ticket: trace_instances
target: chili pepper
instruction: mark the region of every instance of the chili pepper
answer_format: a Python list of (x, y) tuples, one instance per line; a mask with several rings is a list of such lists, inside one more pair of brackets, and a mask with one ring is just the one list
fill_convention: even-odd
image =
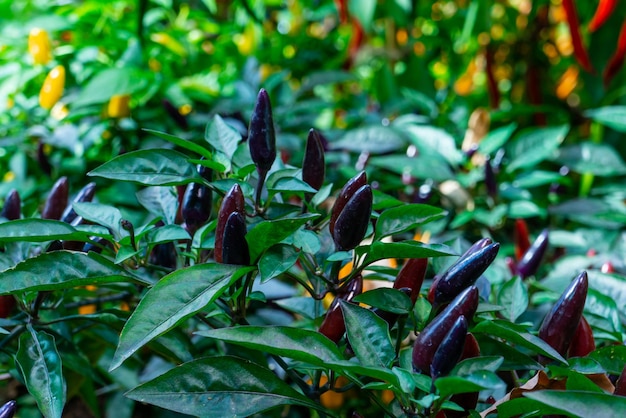
[(229, 216), (225, 224), (222, 242), (223, 247), (222, 256), (223, 263), (226, 264), (249, 265), (250, 263), (249, 247), (245, 237), (247, 230), (244, 216), (238, 212), (232, 212)]
[(576, 329), (569, 348), (568, 357), (585, 357), (590, 353), (595, 350), (595, 342), (592, 330), (588, 322), (582, 314), (580, 320)]
[[(175, 269), (177, 261), (177, 254), (175, 246), (173, 242), (168, 242), (155, 245), (150, 253), (149, 260), (150, 263), (156, 265), (164, 267), (170, 269)], [(166, 224), (162, 221), (158, 221), (155, 225), (155, 227), (159, 228), (164, 226)]]
[(546, 252), (546, 250), (549, 244), (549, 229), (544, 229), (524, 254), (522, 258), (517, 264), (517, 271), (521, 278), (525, 279), (535, 274), (537, 271)]
[(417, 337), (413, 345), (412, 360), (413, 367), (416, 372), (425, 373), (429, 373), (433, 358), (438, 347), (452, 326), (460, 316), (471, 319), (476, 311), (479, 297), (478, 290), (475, 286), (470, 286), (464, 290), (443, 310), (427, 325)]
[(168, 99), (163, 99), (162, 102), (163, 107), (172, 120), (181, 128), (186, 131), (189, 128), (187, 118), (179, 112), (179, 111)]
[(468, 328), (468, 324), (465, 317), (461, 314), (455, 321), (440, 343), (435, 352), (430, 367), (430, 373), (433, 380), (441, 376), (446, 375), (452, 370), (460, 358), (464, 348)]
[(434, 292), (433, 305), (435, 309), (450, 301), (464, 289), (474, 284), (476, 281), (491, 264), (494, 260), (499, 250), (500, 243), (492, 243), (475, 251), (467, 256), (462, 258), (445, 271), (437, 282)]
[(583, 42), (580, 33), (579, 22), (574, 0), (562, 0), (562, 4), (564, 9), (569, 27), (575, 57), (578, 63), (588, 72), (593, 74), (594, 70)]
[(214, 257), (216, 262), (221, 263), (223, 262), (223, 236), (226, 223), (231, 213), (236, 212), (243, 214), (245, 213), (245, 203), (243, 193), (239, 185), (235, 183), (229, 190), (224, 197), (219, 210), (215, 235), (215, 242)]
[(0, 318), (5, 318), (9, 317), (14, 308), (15, 308), (16, 304), (15, 298), (11, 295), (0, 295)]
[[(191, 183), (187, 188), (183, 197), (182, 210), (182, 215), (189, 233), (193, 235), (210, 217), (212, 209), (212, 192), (207, 186), (197, 183)], [(199, 165), (198, 170), (204, 178), (208, 177), (207, 180), (211, 181), (211, 170)]]
[(346, 182), (336, 199), (332, 209), (329, 224), (329, 228), (331, 235), (333, 235), (336, 221), (346, 204), (359, 188), (367, 184), (367, 176), (365, 172), (361, 172)]
[(14, 415), (17, 409), (15, 400), (11, 400), (3, 404), (0, 408), (0, 418), (12, 418)]
[(626, 365), (625, 365), (616, 383), (614, 391), (614, 394), (620, 396), (626, 396)]
[(41, 169), (46, 175), (50, 176), (52, 171), (52, 165), (51, 167), (47, 154), (46, 156), (45, 147), (46, 145), (41, 141), (38, 142), (37, 156), (37, 160)]
[(256, 104), (250, 122), (248, 140), (251, 157), (259, 172), (268, 172), (276, 158), (276, 142), (271, 103), (268, 93), (265, 89), (261, 89), (258, 94)]
[(39, 96), (39, 105), (45, 109), (49, 110), (59, 101), (63, 94), (65, 82), (65, 69), (62, 65), (58, 65), (49, 72), (41, 88)]
[(334, 226), (333, 239), (338, 251), (348, 251), (353, 249), (363, 240), (370, 222), (373, 200), (372, 191), (370, 185), (364, 185), (356, 191), (346, 204), (337, 218)]
[(486, 187), (488, 196), (495, 200), (498, 192), (498, 188), (496, 179), (493, 167), (490, 158), (486, 158), (484, 166), (485, 182)]
[(42, 219), (60, 220), (65, 209), (68, 203), (69, 185), (67, 177), (63, 176), (57, 180), (53, 186), (47, 198), (41, 214)]
[(626, 20), (622, 25), (618, 39), (618, 42), (616, 50), (610, 59), (607, 65), (604, 70), (603, 75), (603, 80), (606, 88), (610, 83), (613, 78), (619, 71), (623, 66), (626, 56)]
[(19, 193), (14, 189), (10, 190), (10, 191), (5, 199), (4, 206), (0, 213), (0, 217), (2, 217), (8, 220), (16, 220), (21, 218), (21, 199)]
[[(588, 286), (587, 272), (583, 271), (572, 281), (544, 319), (539, 331), (539, 337), (547, 343), (561, 355), (565, 356), (571, 343), (582, 314), (586, 299)], [(545, 363), (548, 360), (540, 356), (540, 361)]]
[(124, 118), (130, 116), (130, 105), (129, 107), (130, 99), (130, 94), (119, 94), (117, 95), (113, 95), (110, 99), (107, 106), (107, 113), (108, 117), (113, 118)]
[(494, 62), (494, 47), (488, 46), (485, 51), (485, 71), (487, 78), (488, 91), (489, 93), (491, 108), (494, 109), (498, 109), (500, 102), (500, 93), (497, 81), (495, 77), (493, 66)]
[(393, 288), (398, 289), (406, 288), (410, 289), (410, 297), (413, 304), (415, 304), (425, 277), (428, 265), (428, 258), (415, 258), (406, 260), (403, 266), (400, 270), (393, 284)]
[(34, 28), (29, 32), (28, 41), (28, 50), (35, 64), (46, 65), (51, 59), (51, 45), (49, 36), (46, 30), (38, 28)]
[(354, 277), (336, 297), (330, 305), (323, 321), (318, 331), (337, 344), (344, 334), (346, 330), (343, 314), (340, 304), (340, 299), (349, 302), (355, 297), (361, 293), (363, 289), (363, 279), (361, 275), (358, 275)]
[(613, 12), (619, 0), (600, 0), (593, 17), (588, 26), (589, 32), (594, 32), (604, 25)]
[[(479, 392), (469, 392), (467, 393), (454, 394), (450, 399), (450, 401), (455, 403), (463, 408), (465, 411), (458, 411), (446, 410), (446, 416), (449, 418), (460, 418), (468, 416), (469, 411), (476, 408), (478, 402)], [(459, 360), (460, 361), (470, 358), (480, 357), (480, 349), (477, 341), (473, 334), (469, 333), (466, 336), (463, 352)]]
[(515, 246), (515, 258), (517, 261), (521, 260), (523, 256), (530, 247), (530, 244), (528, 228), (526, 222), (522, 219), (516, 219), (515, 222), (514, 238)]
[[(541, 84), (541, 74), (539, 69), (535, 62), (528, 62), (528, 70), (526, 76), (526, 84), (529, 102), (536, 107), (542, 106), (543, 102)], [(535, 112), (533, 115), (535, 125), (540, 126), (547, 126), (547, 121), (546, 114), (543, 112)]]
[(302, 169), (302, 177), (303, 181), (313, 188), (319, 190), (323, 185), (325, 174), (325, 159), (323, 146), (319, 134), (316, 130), (311, 129), (308, 135)]
[(81, 189), (76, 195), (72, 203), (67, 206), (61, 217), (61, 221), (72, 224), (78, 216), (73, 207), (73, 203), (79, 202), (91, 202), (95, 194), (95, 189), (96, 185), (94, 182), (90, 182)]

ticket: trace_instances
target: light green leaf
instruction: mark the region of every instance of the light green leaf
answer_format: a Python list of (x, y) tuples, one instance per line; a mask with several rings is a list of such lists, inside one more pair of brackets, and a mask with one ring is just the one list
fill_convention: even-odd
[(528, 291), (523, 281), (519, 276), (516, 276), (504, 284), (499, 291), (497, 298), (497, 303), (504, 307), (504, 313), (507, 319), (513, 322), (522, 314), (526, 311), (529, 302)]
[(552, 157), (557, 150), (559, 146), (564, 140), (570, 128), (568, 124), (563, 126), (544, 128), (531, 128), (524, 131), (518, 135), (509, 148), (512, 155), (512, 160), (506, 168), (508, 172), (512, 172), (519, 168), (524, 168), (533, 166), (546, 159)]
[(127, 231), (122, 232), (121, 226), (122, 214), (116, 207), (99, 203), (91, 202), (74, 202), (73, 207), (77, 214), (89, 221), (107, 228), (117, 240), (121, 239), (122, 235), (128, 235)]
[(588, 117), (595, 121), (619, 132), (626, 133), (626, 106), (607, 106), (584, 112), (584, 116)]
[(400, 149), (406, 145), (406, 141), (394, 128), (377, 125), (373, 125), (354, 129), (346, 132), (345, 135), (338, 140), (331, 143), (332, 149), (341, 149), (358, 152), (368, 152), (371, 154), (382, 154)]
[(137, 198), (140, 204), (155, 216), (163, 218), (164, 223), (168, 225), (174, 223), (178, 207), (178, 200), (174, 188), (165, 186), (152, 186), (141, 190), (136, 193)]
[(550, 407), (558, 409), (569, 414), (574, 417), (585, 418), (621, 418), (626, 416), (626, 398), (605, 393), (590, 392), (584, 391), (574, 391), (540, 390), (542, 391), (524, 392), (524, 396), (539, 402)]
[(275, 245), (268, 250), (261, 258), (259, 264), (259, 270), (261, 277), (261, 281), (265, 282), (283, 273), (292, 267), (296, 263), (299, 254), (293, 246), (289, 245)]
[(193, 152), (205, 158), (210, 161), (213, 159), (212, 153), (208, 149), (189, 140), (178, 137), (162, 132), (150, 129), (144, 128), (141, 130), (143, 130), (154, 135), (171, 143), (175, 145)]
[[(215, 115), (212, 121), (207, 126), (205, 133), (205, 139), (216, 151), (224, 157), (223, 160), (230, 164), (231, 161), (239, 143), (242, 139), (240, 134), (223, 120), (219, 115)], [(225, 171), (230, 171), (230, 167), (229, 165), (225, 167)]]
[(415, 241), (407, 241), (388, 243), (376, 241), (370, 245), (356, 247), (355, 252), (359, 257), (365, 254), (364, 265), (368, 265), (374, 262), (382, 259), (397, 258), (422, 258), (454, 255), (454, 252), (448, 246), (440, 244), (425, 244)]

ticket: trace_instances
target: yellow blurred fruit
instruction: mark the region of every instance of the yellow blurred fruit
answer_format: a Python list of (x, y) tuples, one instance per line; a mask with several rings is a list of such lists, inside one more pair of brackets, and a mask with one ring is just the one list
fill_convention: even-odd
[(51, 46), (48, 34), (45, 30), (38, 28), (34, 28), (29, 32), (28, 43), (28, 50), (35, 64), (47, 64), (51, 59)]
[(129, 105), (130, 99), (130, 94), (122, 94), (120, 95), (113, 95), (109, 101), (107, 109), (107, 113), (109, 117), (114, 118), (122, 118), (130, 116), (130, 109)]
[(62, 65), (58, 65), (49, 72), (41, 88), (39, 96), (39, 102), (40, 106), (48, 110), (50, 110), (59, 100), (62, 96), (64, 90), (65, 80), (65, 69)]

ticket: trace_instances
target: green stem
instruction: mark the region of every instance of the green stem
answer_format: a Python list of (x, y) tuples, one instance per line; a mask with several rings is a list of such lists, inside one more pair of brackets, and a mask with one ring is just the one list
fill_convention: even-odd
[(267, 176), (268, 170), (257, 170), (259, 177), (256, 190), (255, 197), (255, 213), (260, 214), (264, 213), (264, 209), (261, 204), (261, 196), (263, 188)]

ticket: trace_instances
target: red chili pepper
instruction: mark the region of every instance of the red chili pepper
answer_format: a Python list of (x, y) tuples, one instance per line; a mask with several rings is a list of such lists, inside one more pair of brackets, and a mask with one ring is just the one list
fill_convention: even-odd
[(428, 263), (428, 258), (416, 258), (414, 259), (408, 259), (399, 272), (394, 283), (393, 288), (398, 289), (407, 288), (411, 290), (410, 295), (413, 305), (417, 299), (426, 274)]
[(363, 292), (363, 279), (361, 275), (355, 277), (346, 285), (345, 290), (338, 294), (331, 304), (319, 329), (319, 332), (337, 344), (345, 333), (346, 329), (342, 310), (340, 304), (340, 299), (349, 302), (356, 296)]
[[(539, 106), (543, 103), (541, 87), (541, 79), (539, 70), (536, 66), (536, 63), (529, 63), (529, 67), (527, 73), (526, 85), (528, 93), (528, 98), (530, 103), (535, 106)], [(546, 114), (542, 112), (537, 112), (533, 114), (534, 121), (537, 126), (546, 126), (547, 124)]]
[(588, 26), (589, 32), (593, 32), (600, 28), (606, 22), (613, 12), (619, 0), (600, 0), (593, 17)]
[(500, 100), (500, 93), (498, 87), (497, 81), (494, 74), (493, 64), (494, 62), (494, 53), (493, 48), (487, 47), (485, 54), (485, 64), (486, 62), (485, 70), (487, 78), (488, 91), (490, 99), (491, 108), (495, 109), (499, 108)]
[(562, 4), (565, 10), (567, 20), (570, 30), (571, 37), (574, 50), (574, 56), (581, 66), (588, 72), (593, 73), (594, 70), (583, 42), (580, 33), (579, 22), (574, 0), (563, 0)]
[(522, 219), (516, 219), (515, 222), (514, 240), (515, 246), (515, 258), (518, 262), (523, 257), (524, 253), (528, 250), (531, 245), (529, 238), (529, 234), (528, 229), (526, 222)]
[(568, 357), (584, 357), (596, 349), (596, 347), (592, 329), (584, 316), (582, 316), (577, 327), (568, 352)]
[(234, 184), (226, 194), (223, 199), (219, 210), (215, 236), (215, 244), (214, 257), (216, 262), (221, 263), (223, 262), (223, 237), (226, 224), (228, 219), (233, 212), (237, 212), (241, 214), (245, 214), (245, 202), (242, 189), (238, 184)]
[(626, 396), (626, 365), (625, 365), (621, 374), (616, 383), (614, 391), (614, 394), (620, 396)]
[(605, 87), (609, 85), (614, 76), (619, 72), (623, 65), (626, 57), (626, 21), (624, 21), (619, 35), (617, 47), (615, 52), (609, 61), (603, 72), (603, 79)]

